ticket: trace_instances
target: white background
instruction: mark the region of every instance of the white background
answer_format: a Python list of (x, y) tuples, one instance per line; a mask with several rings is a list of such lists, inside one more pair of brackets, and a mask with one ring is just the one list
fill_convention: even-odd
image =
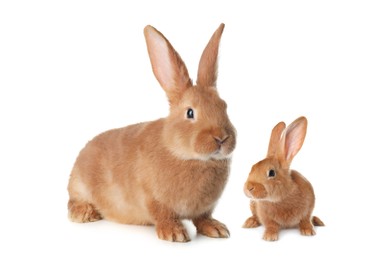
[[(389, 221), (389, 142), (390, 32), (390, 9), (387, 1), (163, 1), (76, 1), (0, 1), (0, 259), (142, 259), (153, 256), (174, 259), (203, 259), (234, 257), (264, 259), (328, 259), (335, 257), (388, 259)], [(192, 241), (186, 244), (172, 243), (158, 240), (153, 227), (127, 226), (104, 221), (88, 224), (72, 224), (67, 218), (67, 182), (72, 165), (79, 151), (90, 138), (105, 130), (166, 116), (168, 111), (166, 96), (153, 76), (142, 31), (145, 25), (151, 24), (165, 34), (187, 64), (191, 77), (195, 77), (200, 55), (212, 34), (222, 21), (226, 24), (220, 50), (218, 87), (221, 96), (227, 101), (229, 114), (238, 131), (238, 143), (234, 155), (230, 179), (213, 216), (228, 225), (231, 232), (230, 239), (212, 239), (197, 235), (191, 223), (186, 222)], [(271, 129), (279, 121), (289, 122), (304, 114), (309, 122), (307, 137), (302, 149), (291, 165), (308, 178), (314, 186), (317, 198), (314, 214), (321, 217), (327, 227), (316, 228), (317, 236), (304, 238), (297, 230), (282, 231), (278, 243), (262, 241), (263, 228), (242, 229), (241, 225), (250, 214), (248, 200), (243, 193), (242, 188), (251, 166), (265, 155)]]

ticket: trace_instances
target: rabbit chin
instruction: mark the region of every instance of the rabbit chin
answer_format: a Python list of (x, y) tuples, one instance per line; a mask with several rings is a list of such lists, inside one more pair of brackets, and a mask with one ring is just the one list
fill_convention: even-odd
[(253, 195), (247, 188), (244, 188), (244, 191), (245, 195), (253, 201), (266, 202), (278, 202), (279, 200), (271, 196), (267, 195), (266, 195), (263, 197)]
[(250, 198), (255, 201), (264, 202), (277, 203), (281, 201), (282, 200), (281, 197), (277, 196), (274, 195), (276, 194), (271, 195), (268, 193), (267, 195), (263, 197), (259, 197), (251, 196)]
[(231, 158), (231, 154), (227, 154), (227, 155), (222, 153), (218, 151), (210, 154), (193, 154), (195, 155), (191, 158), (187, 158), (191, 160), (192, 159), (204, 161), (213, 160), (224, 160), (229, 159)]
[(206, 154), (198, 153), (194, 151), (191, 151), (193, 152), (176, 149), (172, 150), (172, 154), (176, 157), (182, 160), (198, 160), (202, 161), (215, 160), (224, 160), (229, 159), (232, 157), (232, 153), (226, 153), (223, 150), (219, 149), (211, 153)]
[(251, 200), (255, 201), (264, 202), (268, 202), (275, 203), (281, 201), (275, 198), (270, 197), (266, 196), (268, 197), (260, 198), (251, 197)]
[(217, 151), (209, 155), (209, 158), (208, 156), (207, 160), (212, 159), (217, 160), (221, 160), (230, 159), (232, 157), (232, 153), (226, 153), (220, 150), (217, 150)]

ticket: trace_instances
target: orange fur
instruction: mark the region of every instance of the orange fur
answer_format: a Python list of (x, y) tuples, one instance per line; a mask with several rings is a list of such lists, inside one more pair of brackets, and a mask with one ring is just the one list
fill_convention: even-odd
[[(190, 240), (181, 220), (188, 219), (192, 220), (199, 233), (212, 237), (229, 237), (229, 232), (225, 225), (212, 218), (212, 213), (228, 179), (231, 155), (235, 147), (235, 129), (228, 118), (226, 104), (219, 96), (215, 87), (216, 82), (218, 46), (224, 26), (222, 23), (211, 38), (200, 60), (197, 85), (193, 86), (184, 63), (166, 38), (151, 26), (145, 27), (145, 37), (154, 74), (167, 95), (170, 103), (170, 112), (169, 117), (150, 122), (145, 122), (105, 132), (92, 139), (81, 151), (72, 170), (68, 186), (69, 198), (68, 206), (70, 219), (77, 222), (85, 222), (98, 220), (102, 218), (126, 224), (155, 225), (158, 237), (165, 240), (181, 242), (186, 242)], [(195, 115), (193, 119), (185, 117), (190, 107)]]
[[(251, 200), (251, 206), (252, 216), (246, 220), (243, 227), (248, 228), (256, 227), (262, 224), (265, 228), (263, 239), (270, 241), (274, 241), (278, 239), (279, 230), (283, 228), (299, 227), (300, 231), (302, 235), (315, 235), (313, 224), (319, 226), (324, 226), (323, 222), (317, 217), (312, 217), (311, 215), (314, 208), (315, 200), (314, 190), (308, 180), (296, 171), (289, 168), (292, 160), (298, 152), (303, 144), (306, 133), (307, 125), (307, 121), (305, 117), (300, 117), (287, 127), (284, 122), (278, 123), (274, 128), (271, 135), (267, 156), (265, 159), (253, 165), (252, 169), (244, 186), (244, 192)], [(276, 175), (271, 174), (271, 169)]]

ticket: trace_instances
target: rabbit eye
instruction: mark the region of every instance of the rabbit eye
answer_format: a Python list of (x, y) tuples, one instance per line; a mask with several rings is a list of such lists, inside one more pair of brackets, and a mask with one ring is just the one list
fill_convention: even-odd
[(194, 119), (194, 112), (192, 108), (189, 108), (187, 111), (186, 115), (188, 119)]
[(268, 177), (275, 177), (276, 173), (273, 169), (272, 169), (268, 171)]

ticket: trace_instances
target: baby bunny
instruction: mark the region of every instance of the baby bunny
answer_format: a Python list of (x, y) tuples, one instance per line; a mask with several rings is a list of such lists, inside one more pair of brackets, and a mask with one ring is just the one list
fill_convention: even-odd
[(154, 225), (159, 239), (178, 242), (188, 242), (190, 238), (182, 222), (183, 218), (191, 220), (199, 233), (209, 237), (224, 238), (229, 237), (229, 231), (224, 224), (212, 218), (212, 214), (228, 180), (231, 158), (236, 142), (236, 132), (228, 116), (226, 103), (220, 98), (216, 88), (218, 48), (225, 24), (221, 24), (212, 36), (201, 56), (196, 84), (192, 83), (185, 64), (167, 39), (161, 33), (151, 26), (145, 26), (144, 33), (153, 73), (167, 96), (170, 104), (170, 112), (168, 116), (154, 121), (140, 123), (104, 132), (94, 138), (80, 151), (71, 173), (68, 186), (69, 197), (68, 210), (70, 220), (77, 222), (89, 222), (104, 219), (127, 224)]
[(263, 239), (269, 241), (277, 241), (280, 228), (299, 227), (301, 235), (316, 235), (313, 226), (324, 226), (324, 223), (317, 217), (312, 217), (311, 215), (314, 208), (315, 200), (314, 190), (308, 180), (296, 171), (290, 169), (290, 165), (294, 157), (302, 147), (306, 133), (307, 125), (307, 119), (301, 116), (292, 123), (286, 128), (285, 122), (280, 122), (273, 128), (266, 158), (252, 166), (252, 168), (244, 187), (245, 195), (251, 198), (250, 207), (253, 215), (247, 219), (243, 226), (245, 228), (252, 228), (257, 227), (263, 224), (265, 228)]

